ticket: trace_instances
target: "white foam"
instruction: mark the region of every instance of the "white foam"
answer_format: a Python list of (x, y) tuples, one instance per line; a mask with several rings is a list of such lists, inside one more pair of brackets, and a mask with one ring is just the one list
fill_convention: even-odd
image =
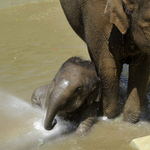
[(105, 116), (104, 116), (100, 119), (105, 120), (109, 119)]
[(34, 129), (35, 129), (42, 134), (46, 136), (52, 136), (59, 135), (64, 132), (68, 131), (74, 128), (75, 126), (75, 125), (68, 121), (65, 121), (61, 119), (58, 117), (56, 117), (57, 121), (57, 123), (53, 129), (49, 131), (45, 130), (43, 124), (43, 119), (38, 120), (33, 123)]

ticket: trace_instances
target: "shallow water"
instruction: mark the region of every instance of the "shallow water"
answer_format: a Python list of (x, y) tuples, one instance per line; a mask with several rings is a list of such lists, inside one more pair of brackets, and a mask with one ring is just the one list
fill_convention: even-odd
[(46, 131), (43, 126), (43, 119), (44, 113), (41, 111), (32, 107), (31, 105), (22, 100), (4, 92), (0, 92), (0, 99), (1, 99), (0, 103), (1, 109), (0, 118), (2, 118), (0, 126), (1, 130), (1, 134), (0, 149), (7, 150), (5, 149), (12, 150), (19, 150), (36, 149), (48, 142), (53, 141), (60, 138), (61, 137), (67, 132), (74, 129), (76, 125), (69, 123), (71, 122), (64, 121), (57, 117), (58, 123), (54, 129), (50, 131)]
[[(50, 132), (45, 131), (43, 128), (41, 119), (44, 114), (40, 111), (32, 108), (30, 98), (34, 89), (39, 86), (50, 82), (60, 67), (63, 62), (72, 56), (81, 56), (89, 60), (89, 58), (86, 46), (79, 37), (75, 34), (66, 20), (58, 0), (54, 2), (50, 2), (35, 4), (31, 4), (18, 7), (13, 7), (8, 9), (0, 10), (0, 26), (1, 24), (0, 33), (1, 33), (0, 40), (0, 140), (0, 149), (16, 150), (25, 149), (37, 149), (46, 150), (50, 149), (55, 150), (61, 149), (62, 150), (92, 150), (90, 149), (99, 150), (130, 150), (129, 143), (134, 138), (145, 136), (150, 134), (150, 127), (149, 123), (141, 122), (135, 125), (122, 122), (122, 116), (114, 120), (109, 120), (105, 118), (99, 118), (99, 121), (94, 126), (89, 134), (83, 137), (79, 137), (69, 131), (73, 129), (75, 125), (59, 120), (58, 124), (54, 130)], [(123, 77), (123, 82), (121, 82), (121, 98), (123, 102), (125, 95), (124, 87), (126, 87), (127, 81)], [(126, 75), (127, 77), (127, 66), (125, 66)]]

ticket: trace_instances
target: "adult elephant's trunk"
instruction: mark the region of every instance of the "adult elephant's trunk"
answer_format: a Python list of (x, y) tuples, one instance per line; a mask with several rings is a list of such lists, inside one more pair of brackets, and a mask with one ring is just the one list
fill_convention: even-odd
[(54, 129), (52, 128), (56, 125), (57, 121), (58, 120), (54, 119), (56, 115), (62, 108), (65, 104), (65, 102), (64, 104), (65, 100), (64, 91), (59, 89), (59, 91), (59, 92), (56, 93), (56, 91), (58, 91), (58, 90), (55, 89), (51, 94), (52, 95), (48, 95), (46, 101), (47, 101), (47, 105), (46, 116), (44, 122), (44, 127), (47, 131), (48, 130)]

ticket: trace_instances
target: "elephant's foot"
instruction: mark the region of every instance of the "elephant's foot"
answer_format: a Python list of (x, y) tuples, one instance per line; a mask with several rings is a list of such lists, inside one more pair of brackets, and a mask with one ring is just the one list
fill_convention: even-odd
[(106, 116), (111, 119), (112, 119), (120, 115), (120, 104), (118, 104), (118, 105), (114, 107), (110, 106), (106, 109), (104, 109), (104, 116)]
[(126, 103), (123, 114), (123, 120), (126, 122), (132, 123), (136, 123), (139, 122), (141, 115), (141, 108), (142, 108), (140, 100), (138, 94), (137, 88), (134, 88), (130, 93), (126, 102)]
[[(139, 122), (141, 114), (141, 111), (139, 110), (125, 109), (123, 115), (123, 121), (131, 123), (135, 123)], [(134, 107), (134, 106), (133, 105), (133, 107)]]

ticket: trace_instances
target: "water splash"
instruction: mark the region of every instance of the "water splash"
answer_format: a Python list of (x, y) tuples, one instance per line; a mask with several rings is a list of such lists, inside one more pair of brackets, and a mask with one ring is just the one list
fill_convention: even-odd
[(1, 131), (0, 137), (1, 141), (0, 142), (0, 149), (22, 150), (26, 149), (30, 150), (31, 149), (36, 149), (44, 144), (48, 142), (49, 143), (60, 138), (64, 134), (76, 127), (71, 123), (67, 121), (62, 120), (62, 119), (57, 117), (58, 122), (54, 129), (50, 131), (46, 131), (43, 126), (43, 119), (44, 113), (41, 111), (32, 107), (32, 106), (21, 99), (15, 97), (7, 93), (0, 91), (0, 113), (1, 121), (0, 128), (4, 130)]
[(101, 120), (105, 120), (109, 119), (105, 116), (101, 117)]
[(56, 116), (56, 118), (58, 122), (54, 128), (53, 130), (49, 131), (45, 130), (43, 124), (43, 120), (41, 119), (33, 123), (34, 128), (40, 132), (44, 135), (47, 136), (51, 135), (52, 137), (52, 135), (57, 133), (59, 134), (70, 130), (74, 128), (75, 128), (75, 124), (72, 123), (68, 121), (65, 121), (60, 118)]

